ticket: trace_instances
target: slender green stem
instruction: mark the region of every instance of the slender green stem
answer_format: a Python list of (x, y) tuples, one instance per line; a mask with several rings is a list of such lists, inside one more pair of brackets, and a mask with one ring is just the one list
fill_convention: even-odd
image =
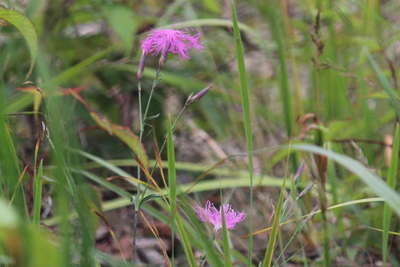
[[(132, 241), (133, 255), (133, 259), (137, 258), (136, 252), (137, 254), (136, 245), (137, 225), (139, 213), (139, 207), (140, 199), (139, 201), (140, 190), (140, 186), (138, 186), (137, 189), (137, 196), (135, 199), (133, 218), (133, 226), (132, 224), (133, 232)], [(143, 132), (144, 126), (143, 127), (142, 106), (142, 90), (141, 81), (139, 78), (138, 83), (138, 91), (139, 119), (139, 128), (140, 126), (139, 135), (139, 141), (141, 144)], [(141, 173), (139, 164), (138, 163), (137, 170), (137, 177), (140, 181), (140, 173)]]
[(34, 189), (34, 204), (33, 219), (33, 223), (38, 224), (40, 224), (41, 214), (42, 191), (42, 187), (43, 181), (42, 183), (43, 169), (43, 160), (41, 160), (37, 172), (36, 169), (36, 164), (35, 162)]
[[(250, 211), (253, 212), (253, 178), (254, 174), (253, 165), (253, 140), (252, 125), (250, 111), (249, 89), (248, 80), (245, 62), (244, 57), (244, 48), (238, 24), (238, 20), (236, 8), (234, 0), (231, 1), (232, 9), (232, 17), (234, 33), (236, 54), (237, 61), (239, 73), (241, 97), (243, 113), (243, 117), (246, 140), (248, 159), (249, 183), (250, 188), (249, 201)], [(253, 237), (251, 234), (249, 237), (248, 261), (248, 265), (252, 267), (253, 241)], [(252, 217), (250, 214), (249, 219), (249, 231), (253, 233), (253, 224)]]
[(318, 191), (319, 191), (319, 197), (321, 209), (322, 224), (323, 230), (323, 240), (324, 260), (324, 266), (329, 267), (330, 265), (330, 245), (329, 247), (330, 240), (329, 229), (328, 225), (327, 212), (327, 201), (326, 194), (325, 190), (321, 186)]
[[(171, 126), (171, 130), (173, 134), (175, 129), (175, 128), (178, 121), (182, 116), (187, 107), (186, 103), (183, 108), (180, 110), (178, 114), (175, 118)], [(165, 135), (164, 138), (163, 142), (160, 148), (160, 153), (162, 153), (165, 148), (165, 147), (167, 140), (167, 135)], [(154, 168), (157, 164), (157, 162), (155, 162), (155, 166), (154, 166), (152, 171), (154, 171), (155, 168)]]
[[(147, 116), (154, 91), (159, 81), (161, 70), (161, 65), (159, 65), (156, 72), (156, 76), (152, 83), (149, 97), (146, 104), (144, 113), (143, 114), (142, 91), (142, 87), (140, 78), (138, 81), (138, 94), (139, 116), (139, 122), (140, 126), (139, 133), (139, 142), (142, 143), (143, 136), (145, 129), (145, 125), (147, 118)], [(136, 252), (137, 254), (136, 245), (137, 225), (140, 208), (140, 204), (141, 200), (144, 196), (145, 191), (141, 192), (140, 186), (137, 187), (137, 192), (135, 200), (135, 204), (133, 218), (133, 238), (132, 242), (133, 248), (133, 257), (136, 258)], [(140, 164), (137, 167), (137, 178), (141, 181), (141, 173)]]
[(140, 126), (139, 133), (139, 138), (141, 142), (144, 127), (143, 124), (142, 106), (142, 89), (141, 82), (139, 79), (138, 84), (138, 96), (139, 114), (139, 128)]
[[(144, 114), (142, 119), (143, 119), (142, 123), (145, 123), (147, 118), (149, 108), (152, 98), (154, 91), (160, 79), (161, 67), (160, 65), (159, 65), (156, 71), (156, 75), (154, 80), (153, 81), (152, 86), (151, 88), (149, 97), (146, 105)], [(141, 129), (141, 133), (143, 134), (144, 130), (144, 129), (145, 128)], [(145, 126), (143, 125), (142, 125), (143, 127)]]

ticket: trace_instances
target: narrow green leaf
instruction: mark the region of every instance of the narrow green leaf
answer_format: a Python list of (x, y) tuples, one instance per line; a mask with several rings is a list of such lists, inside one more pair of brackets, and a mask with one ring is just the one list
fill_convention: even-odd
[(400, 105), (399, 98), (397, 93), (393, 88), (392, 86), (375, 60), (371, 54), (367, 51), (367, 57), (369, 62), (376, 74), (381, 85), (388, 96), (389, 98), (389, 102), (396, 112), (397, 116), (400, 117)]
[[(239, 28), (236, 8), (234, 0), (231, 1), (232, 9), (232, 17), (234, 34), (236, 53), (236, 57), (239, 71), (240, 85), (241, 97), (243, 113), (243, 118), (245, 131), (246, 141), (248, 156), (248, 168), (249, 174), (250, 194), (249, 196), (250, 200), (250, 210), (254, 209), (253, 208), (253, 144), (252, 127), (250, 111), (249, 89), (246, 69), (244, 57), (244, 49)], [(248, 264), (251, 265), (251, 262), (253, 250), (253, 239), (250, 235), (249, 242), (249, 247), (248, 254), (249, 260)], [(251, 233), (253, 229), (251, 215), (249, 221), (249, 229)]]
[(117, 186), (98, 176), (92, 173), (86, 171), (75, 169), (71, 169), (72, 172), (78, 173), (84, 176), (98, 184), (111, 191), (119, 195), (119, 196), (128, 198), (132, 195), (123, 189)]
[(224, 263), (226, 267), (230, 267), (232, 266), (232, 262), (230, 250), (231, 250), (229, 242), (229, 234), (226, 226), (226, 222), (224, 208), (222, 204), (221, 206), (221, 211), (222, 223), (223, 243), (224, 259)]
[[(168, 190), (170, 209), (170, 223), (172, 226), (175, 222), (176, 200), (176, 180), (175, 157), (175, 153), (174, 148), (172, 128), (170, 120), (168, 120), (167, 131), (167, 149), (168, 171)], [(179, 229), (181, 236), (185, 249), (185, 254), (188, 255), (188, 251), (185, 244), (185, 237), (182, 231), (179, 219), (176, 220), (177, 228)], [(171, 241), (172, 251), (172, 264), (174, 265), (174, 235), (172, 231)], [(188, 257), (189, 261), (190, 263), (190, 257)]]
[(353, 173), (357, 175), (364, 183), (368, 185), (371, 191), (372, 191), (380, 197), (384, 199), (387, 204), (400, 216), (400, 196), (391, 188), (379, 177), (371, 172), (359, 162), (351, 158), (344, 155), (339, 154), (332, 151), (320, 148), (313, 145), (300, 144), (290, 146), (292, 149), (314, 153), (324, 155), (340, 164), (348, 170)]
[(193, 267), (197, 266), (195, 257), (194, 256), (190, 240), (187, 232), (182, 221), (182, 219), (179, 214), (175, 217), (176, 224), (181, 238), (181, 239), (184, 249), (184, 251), (190, 266)]
[(268, 243), (262, 265), (264, 267), (270, 267), (272, 263), (272, 261), (273, 253), (275, 249), (275, 245), (278, 237), (280, 224), (281, 213), (283, 204), (285, 189), (286, 180), (285, 178), (281, 188), (281, 189), (277, 205), (274, 216), (273, 221), (272, 229), (269, 238)]
[(195, 257), (194, 256), (190, 240), (181, 218), (179, 214), (176, 213), (176, 195), (177, 189), (176, 180), (175, 155), (172, 128), (171, 123), (168, 119), (167, 140), (167, 146), (168, 168), (168, 179), (169, 195), (170, 207), (171, 223), (176, 222), (176, 226), (179, 232), (186, 256), (190, 266), (197, 266)]
[(168, 125), (167, 142), (167, 146), (168, 168), (168, 179), (169, 193), (169, 197), (171, 208), (171, 215), (173, 218), (176, 210), (176, 178), (175, 159), (174, 144), (172, 134), (172, 129), (170, 123)]
[[(83, 151), (79, 150), (72, 150), (72, 151), (81, 155), (93, 161), (107, 169), (122, 177), (134, 178), (131, 175), (117, 166), (101, 158)], [(136, 186), (141, 186), (140, 184), (136, 182), (132, 179), (128, 179), (130, 180), (126, 180)], [(143, 187), (142, 191), (144, 189)]]
[(29, 77), (33, 69), (36, 59), (38, 51), (38, 40), (36, 32), (34, 26), (30, 20), (22, 14), (17, 11), (0, 7), (0, 18), (8, 22), (16, 27), (21, 33), (25, 39), (28, 45), (31, 57), (31, 61), (30, 68), (28, 72), (27, 77)]
[(35, 177), (34, 178), (34, 200), (33, 219), (33, 223), (36, 224), (40, 224), (41, 212), (42, 192), (42, 187), (43, 181), (42, 183), (43, 171), (43, 160), (41, 160), (39, 164), (39, 167)]
[(61, 86), (70, 81), (77, 76), (87, 71), (92, 64), (108, 55), (113, 51), (115, 50), (115, 47), (111, 46), (94, 54), (75, 65), (65, 70), (50, 80), (46, 82), (43, 86), (45, 87), (56, 84), (57, 85)]
[(102, 129), (106, 131), (111, 135), (116, 136), (117, 138), (128, 146), (140, 161), (143, 165), (143, 166), (147, 168), (149, 166), (148, 157), (142, 143), (137, 135), (131, 131), (131, 129), (113, 123), (104, 116), (95, 112), (90, 112), (90, 114), (93, 119)]

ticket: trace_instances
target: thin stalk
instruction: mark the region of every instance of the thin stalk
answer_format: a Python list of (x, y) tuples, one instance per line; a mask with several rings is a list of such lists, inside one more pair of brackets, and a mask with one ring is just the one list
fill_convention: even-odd
[[(139, 116), (139, 142), (142, 143), (143, 136), (145, 128), (145, 124), (147, 117), (148, 112), (153, 95), (155, 89), (159, 81), (161, 70), (161, 65), (159, 64), (156, 71), (156, 75), (152, 83), (150, 93), (145, 109), (144, 113), (143, 115), (142, 94), (142, 90), (141, 79), (138, 80), (138, 94)], [(137, 229), (138, 217), (140, 209), (140, 204), (141, 200), (144, 195), (144, 190), (142, 193), (140, 186), (137, 189), (137, 197), (135, 198), (135, 202), (133, 218), (133, 237), (132, 241), (133, 251), (133, 258), (136, 258), (136, 239)], [(137, 178), (141, 181), (141, 173), (140, 164), (137, 167)]]
[[(33, 223), (36, 224), (40, 224), (41, 214), (42, 191), (43, 181), (42, 183), (43, 171), (43, 160), (40, 160), (39, 167), (38, 164), (38, 158), (41, 142), (43, 141), (43, 137), (42, 134), (39, 134), (35, 147), (34, 154), (34, 194), (33, 215)], [(36, 117), (35, 117), (36, 121), (36, 123), (38, 118)]]
[[(174, 132), (175, 128), (178, 121), (182, 116), (188, 105), (185, 103), (184, 107), (180, 110), (178, 114), (175, 118), (171, 126), (172, 135)], [(167, 142), (167, 135), (168, 137), (167, 133), (164, 137), (163, 143), (162, 144), (160, 148), (160, 153), (162, 153), (165, 148), (165, 146)], [(156, 163), (155, 161), (153, 169), (151, 173), (152, 174), (154, 170), (156, 165), (157, 165), (157, 161)]]
[[(231, 1), (232, 11), (231, 9), (235, 42), (236, 55), (239, 73), (240, 83), (241, 98), (243, 113), (243, 117), (245, 132), (248, 157), (249, 184), (250, 190), (249, 199), (250, 207), (250, 211), (253, 212), (253, 178), (254, 174), (253, 163), (253, 145), (252, 126), (250, 112), (249, 90), (247, 73), (244, 58), (244, 48), (239, 28), (236, 8), (234, 0)], [(253, 241), (253, 236), (250, 234), (248, 244), (248, 265), (252, 267)], [(253, 224), (252, 217), (250, 214), (249, 219), (249, 231), (253, 233)]]
[(221, 204), (221, 212), (222, 224), (223, 246), (224, 262), (224, 266), (227, 267), (232, 267), (232, 260), (230, 251), (231, 251), (230, 243), (229, 239), (229, 235), (226, 224), (225, 212), (224, 209), (223, 204)]
[[(132, 229), (133, 228), (132, 246), (133, 250), (133, 260), (136, 259), (136, 252), (137, 254), (136, 245), (137, 225), (139, 213), (139, 205), (140, 201), (138, 196), (136, 199), (134, 206), (133, 221)], [(142, 90), (141, 81), (139, 78), (138, 83), (138, 94), (139, 116), (139, 126), (140, 128), (139, 141), (141, 144), (143, 132), (144, 127), (143, 127), (142, 106)], [(138, 163), (137, 170), (137, 176), (140, 181), (140, 166)], [(137, 189), (137, 196), (141, 195), (140, 194), (140, 186), (138, 186)]]
[(144, 127), (143, 124), (142, 107), (142, 91), (141, 80), (139, 80), (138, 83), (138, 95), (139, 113), (139, 128), (140, 126), (139, 133), (140, 140), (141, 142)]
[[(327, 167), (328, 162), (328, 158), (321, 155), (315, 155), (314, 158), (316, 165), (316, 169), (315, 174), (317, 177), (319, 187), (318, 194), (321, 210), (322, 223), (322, 227), (324, 258), (324, 266), (330, 266), (330, 255), (329, 242), (330, 244), (329, 224), (327, 216), (327, 211), (328, 203), (326, 189)], [(323, 133), (320, 129), (315, 132), (314, 140), (315, 144), (322, 147), (324, 144), (324, 138)]]
[(328, 267), (329, 265), (330, 267), (330, 249), (329, 244), (330, 240), (328, 223), (327, 214), (327, 201), (326, 192), (322, 187), (318, 190), (319, 192), (319, 197), (321, 209), (322, 224), (323, 230), (323, 240), (324, 260), (324, 266)]
[(282, 213), (282, 209), (284, 200), (285, 189), (286, 183), (286, 176), (285, 176), (281, 189), (277, 205), (273, 219), (273, 222), (267, 246), (262, 264), (262, 267), (270, 267), (272, 263), (273, 253), (275, 249), (275, 245), (278, 237), (279, 231), (280, 221)]
[[(171, 219), (170, 223), (173, 225), (175, 221), (176, 205), (176, 178), (175, 157), (174, 144), (172, 134), (172, 130), (170, 121), (168, 121), (167, 144), (168, 176), (169, 198), (170, 205)], [(174, 240), (175, 236), (174, 235), (174, 231), (172, 231), (171, 239), (172, 249), (172, 258), (171, 262), (174, 267), (174, 253), (175, 247)], [(183, 232), (181, 237), (184, 238)], [(189, 260), (192, 257), (188, 257)], [(179, 220), (178, 225), (179, 227)]]
[(34, 188), (34, 200), (33, 219), (33, 223), (36, 224), (40, 224), (41, 214), (42, 191), (42, 189), (43, 181), (42, 183), (43, 169), (43, 160), (41, 160), (37, 172), (36, 169), (36, 165), (35, 163)]
[[(154, 91), (160, 79), (161, 67), (160, 65), (159, 65), (156, 71), (156, 75), (154, 80), (153, 81), (152, 86), (150, 92), (150, 93), (146, 106), (145, 111), (143, 116), (143, 120), (142, 123), (145, 123), (146, 121), (149, 108), (152, 98)], [(143, 135), (144, 129), (141, 130), (141, 131)], [(142, 125), (143, 127), (145, 126), (143, 125)]]

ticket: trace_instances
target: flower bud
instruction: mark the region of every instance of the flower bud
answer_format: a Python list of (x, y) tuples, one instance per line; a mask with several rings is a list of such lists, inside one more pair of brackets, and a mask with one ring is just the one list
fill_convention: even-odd
[(209, 90), (212, 86), (211, 83), (210, 85), (201, 90), (195, 94), (193, 96), (193, 94), (189, 96), (186, 102), (186, 105), (189, 105), (194, 103), (195, 102), (199, 101), (203, 96), (207, 94)]

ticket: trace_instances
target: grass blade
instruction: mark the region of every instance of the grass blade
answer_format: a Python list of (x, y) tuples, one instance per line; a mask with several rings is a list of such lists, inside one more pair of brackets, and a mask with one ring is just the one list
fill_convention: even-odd
[(182, 206), (181, 206), (184, 210), (185, 214), (193, 226), (194, 232), (193, 233), (201, 248), (205, 253), (207, 261), (210, 266), (220, 267), (224, 266), (220, 255), (215, 247), (213, 240), (209, 235), (207, 231), (204, 230), (203, 222), (200, 222), (197, 215), (194, 210), (192, 205), (188, 198), (183, 197), (181, 200)]
[(229, 242), (229, 234), (226, 225), (225, 213), (223, 205), (221, 205), (221, 209), (222, 225), (223, 242), (224, 260), (224, 266), (229, 267), (233, 266), (232, 265), (232, 262), (230, 250), (231, 250)]
[[(2, 197), (10, 200), (14, 200), (13, 202), (16, 206), (19, 213), (24, 216), (27, 215), (27, 208), (24, 197), (23, 188), (19, 182), (20, 170), (19, 161), (16, 153), (16, 149), (14, 145), (13, 139), (11, 135), (9, 125), (5, 115), (3, 115), (1, 111), (3, 107), (2, 99), (0, 99), (0, 166), (0, 171), (2, 179), (0, 179), (0, 193)], [(0, 93), (0, 98), (3, 96)]]
[(41, 212), (42, 192), (42, 187), (43, 167), (43, 160), (41, 160), (39, 166), (37, 173), (34, 179), (34, 199), (33, 218), (33, 223), (36, 224), (40, 224)]
[[(189, 237), (180, 216), (176, 214), (176, 194), (177, 190), (176, 179), (175, 157), (173, 137), (172, 130), (173, 130), (170, 121), (168, 122), (167, 143), (168, 171), (169, 200), (170, 202), (171, 224), (176, 221), (176, 225), (179, 232), (186, 256), (190, 266), (197, 266), (196, 262), (191, 246)], [(173, 240), (175, 235), (172, 235), (172, 257), (174, 252), (174, 244)], [(172, 265), (174, 265), (173, 257), (172, 259)]]
[(357, 175), (364, 183), (368, 185), (371, 190), (380, 197), (384, 199), (387, 204), (400, 216), (400, 196), (391, 188), (387, 184), (383, 182), (381, 178), (371, 172), (359, 162), (349, 157), (324, 149), (312, 145), (302, 144), (292, 145), (292, 149), (314, 153), (324, 155), (340, 164), (351, 172)]
[[(387, 179), (387, 183), (391, 189), (395, 189), (397, 180), (398, 164), (399, 155), (400, 137), (400, 125), (397, 123), (396, 125), (391, 157), (391, 162), (389, 170)], [(382, 250), (384, 266), (386, 266), (388, 255), (388, 243), (389, 231), (391, 223), (392, 212), (389, 206), (385, 203), (384, 207), (383, 218), (383, 227), (382, 246)]]
[(172, 129), (170, 124), (169, 123), (167, 138), (167, 145), (168, 167), (168, 178), (169, 192), (169, 196), (171, 212), (172, 219), (173, 219), (175, 214), (176, 208), (176, 176), (175, 161), (174, 142), (173, 144)]
[[(168, 119), (167, 140), (167, 149), (168, 171), (168, 183), (170, 211), (170, 222), (172, 226), (175, 220), (176, 202), (176, 182), (175, 155), (172, 130), (171, 122)], [(171, 237), (172, 255), (172, 265), (174, 265), (174, 233), (173, 231)], [(182, 236), (182, 232), (183, 230), (181, 225), (179, 219), (177, 219), (177, 226), (181, 232), (182, 241), (186, 249), (184, 236)], [(185, 248), (186, 254), (188, 252)]]
[(262, 265), (264, 267), (270, 267), (272, 263), (272, 261), (273, 253), (275, 249), (275, 245), (278, 237), (280, 224), (281, 211), (282, 209), (285, 190), (286, 179), (284, 179), (284, 181), (282, 185), (279, 197), (277, 206), (273, 220), (273, 223), (270, 236), (268, 242), (267, 248), (265, 254)]
[(31, 61), (30, 68), (28, 72), (27, 77), (29, 76), (33, 69), (36, 59), (38, 51), (38, 40), (36, 32), (34, 26), (30, 20), (22, 14), (14, 10), (4, 8), (0, 6), (0, 18), (10, 23), (16, 27), (21, 33), (25, 39), (28, 45), (31, 56)]
[[(234, 0), (231, 1), (232, 9), (232, 17), (237, 61), (239, 71), (240, 85), (241, 97), (243, 113), (243, 118), (245, 131), (246, 141), (248, 156), (248, 169), (249, 173), (250, 193), (250, 211), (253, 211), (253, 148), (252, 125), (250, 115), (250, 111), (249, 90), (248, 81), (245, 63), (244, 58), (244, 49), (240, 31), (238, 24), (237, 12)], [(253, 239), (250, 235), (249, 242), (249, 246), (248, 255), (249, 259), (248, 265), (251, 265), (252, 254), (253, 248)], [(251, 233), (253, 230), (252, 216), (249, 216), (249, 229)]]
[[(371, 203), (377, 202), (381, 202), (385, 201), (381, 198), (373, 197), (375, 198), (366, 198), (354, 200), (349, 201), (341, 203), (329, 207), (326, 209), (330, 211), (333, 210), (340, 209), (345, 207), (352, 206), (360, 204)], [(280, 226), (282, 226), (291, 223), (297, 222), (300, 220), (306, 219), (316, 215), (322, 213), (321, 209), (315, 211), (313, 211), (309, 213), (298, 218), (288, 220), (281, 223), (280, 222)], [(269, 227), (261, 229), (253, 233), (253, 235), (255, 235), (267, 232), (272, 230), (272, 227)]]
[(177, 215), (175, 220), (181, 239), (188, 262), (191, 267), (193, 267), (197, 266), (195, 257), (194, 256), (192, 248), (188, 234), (184, 226), (182, 219), (179, 215)]
[(370, 53), (367, 50), (367, 57), (369, 62), (377, 76), (379, 81), (385, 92), (388, 95), (390, 104), (391, 104), (395, 111), (398, 117), (400, 117), (400, 105), (399, 98), (397, 93), (393, 88), (389, 81), (388, 80), (385, 76), (382, 70), (377, 63)]
[(117, 194), (122, 197), (128, 198), (132, 197), (130, 196), (132, 195), (123, 189), (94, 174), (89, 172), (77, 169), (71, 169), (72, 172), (78, 173), (84, 176), (100, 185), (105, 188)]

